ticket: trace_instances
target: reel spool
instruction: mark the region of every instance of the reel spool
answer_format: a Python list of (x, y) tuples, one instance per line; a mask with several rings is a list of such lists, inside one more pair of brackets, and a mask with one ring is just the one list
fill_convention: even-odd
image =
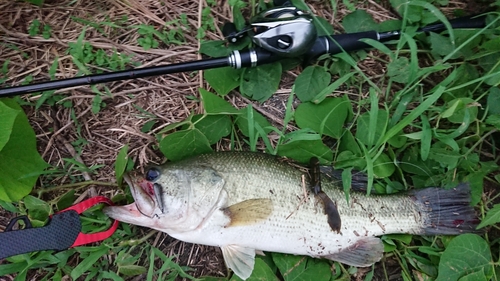
[(245, 36), (249, 36), (255, 44), (266, 50), (283, 57), (295, 57), (305, 54), (312, 46), (317, 38), (317, 33), (316, 28), (313, 23), (313, 19), (310, 14), (295, 7), (278, 7), (267, 10), (252, 18), (249, 25), (242, 30), (237, 32), (233, 23), (226, 23), (223, 28), (223, 32), (227, 40), (231, 43), (235, 43)]

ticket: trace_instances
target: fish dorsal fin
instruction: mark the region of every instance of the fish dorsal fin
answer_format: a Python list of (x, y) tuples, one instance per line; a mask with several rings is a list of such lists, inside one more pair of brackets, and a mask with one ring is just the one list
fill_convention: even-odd
[(227, 266), (229, 268), (239, 277), (244, 280), (250, 277), (254, 267), (255, 261), (255, 249), (247, 248), (236, 245), (227, 245), (222, 247), (221, 247), (224, 259)]
[(365, 267), (370, 266), (381, 259), (383, 252), (384, 248), (382, 240), (376, 237), (366, 237), (358, 240), (353, 244), (337, 253), (323, 257), (325, 258), (340, 262), (349, 265), (359, 267)]
[(273, 210), (272, 200), (265, 198), (258, 199), (251, 199), (240, 202), (223, 209), (224, 214), (225, 214), (230, 218), (230, 222), (225, 227), (235, 226), (239, 226), (255, 224), (268, 218), (271, 214)]

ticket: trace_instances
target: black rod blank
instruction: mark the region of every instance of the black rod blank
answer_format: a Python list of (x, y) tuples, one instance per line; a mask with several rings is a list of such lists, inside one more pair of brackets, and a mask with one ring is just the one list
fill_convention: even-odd
[(91, 85), (101, 83), (140, 78), (161, 75), (183, 72), (195, 71), (228, 66), (230, 65), (228, 58), (214, 58), (183, 63), (134, 69), (115, 72), (111, 72), (71, 78), (44, 82), (35, 84), (25, 85), (8, 88), (0, 88), (0, 98), (42, 91), (52, 90), (84, 85)]

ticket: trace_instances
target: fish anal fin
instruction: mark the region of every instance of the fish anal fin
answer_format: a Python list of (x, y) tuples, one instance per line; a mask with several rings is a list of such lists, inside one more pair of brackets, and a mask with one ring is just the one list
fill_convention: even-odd
[(237, 245), (227, 245), (221, 247), (224, 259), (227, 266), (229, 268), (239, 277), (244, 280), (250, 277), (254, 267), (255, 261), (255, 249), (242, 247)]
[(383, 252), (384, 248), (382, 240), (376, 237), (366, 237), (358, 240), (353, 244), (337, 253), (322, 257), (343, 263), (349, 265), (359, 267), (365, 267), (370, 266), (381, 259)]
[(251, 199), (240, 202), (223, 209), (224, 214), (225, 214), (230, 218), (230, 222), (225, 227), (238, 226), (251, 225), (267, 219), (271, 214), (273, 210), (272, 199), (260, 198), (262, 199)]

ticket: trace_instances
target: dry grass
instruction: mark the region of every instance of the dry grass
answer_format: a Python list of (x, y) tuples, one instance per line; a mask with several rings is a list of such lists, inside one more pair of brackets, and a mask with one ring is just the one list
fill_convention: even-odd
[[(181, 73), (171, 75), (116, 82), (106, 84), (113, 96), (104, 98), (106, 105), (97, 115), (91, 112), (93, 93), (89, 86), (56, 91), (74, 104), (70, 109), (57, 104), (53, 106), (43, 105), (38, 111), (30, 106), (24, 107), (38, 138), (39, 150), (46, 162), (62, 169), (65, 164), (64, 158), (74, 158), (88, 167), (103, 165), (94, 173), (73, 171), (72, 176), (89, 181), (114, 182), (114, 162), (119, 149), (126, 145), (138, 168), (149, 162), (160, 163), (165, 160), (155, 147), (155, 133), (170, 124), (183, 120), (192, 112), (203, 112), (200, 103), (185, 96), (198, 96), (198, 87), (208, 87), (202, 78), (202, 73)], [(85, 26), (71, 18), (75, 17), (95, 22), (113, 21), (126, 17), (125, 26), (145, 24), (160, 28), (167, 22), (178, 19), (182, 13), (188, 17), (189, 29), (185, 30), (185, 43), (181, 45), (161, 45), (157, 48), (145, 50), (136, 43), (139, 35), (134, 28), (115, 29), (104, 25), (102, 33), (93, 27), (87, 27), (84, 39), (97, 48), (101, 48), (110, 53), (114, 50), (122, 54), (133, 55), (133, 61), (140, 62), (142, 67), (196, 60), (201, 57), (197, 52), (200, 42), (196, 38), (196, 32), (201, 22), (201, 9), (207, 5), (205, 1), (171, 0), (167, 1), (147, 0), (126, 0), (90, 1), (74, 0), (48, 1), (41, 8), (22, 2), (0, 1), (0, 38), (3, 43), (0, 47), (0, 66), (6, 59), (10, 60), (6, 85), (18, 85), (27, 75), (32, 75), (35, 81), (49, 80), (49, 67), (57, 60), (56, 78), (69, 78), (77, 75), (78, 69), (68, 53), (68, 44), (76, 41)], [(169, 255), (177, 255), (177, 263), (195, 268), (195, 275), (223, 276), (227, 274), (219, 249), (211, 247), (188, 244), (174, 240), (163, 233), (157, 233), (150, 241)], [(254, 107), (277, 125), (281, 125), (286, 101), (295, 77), (301, 72), (299, 68), (285, 74), (280, 89), (270, 100), (263, 104), (254, 103)], [(313, 12), (328, 19), (338, 32), (343, 32), (339, 21), (349, 12), (340, 4), (333, 10), (328, 1), (311, 2)], [(371, 1), (360, 1), (358, 6), (368, 11), (379, 22), (398, 17), (385, 1)], [(120, 192), (115, 188), (96, 185), (79, 190), (80, 200), (91, 196), (100, 195), (112, 196)], [(28, 27), (34, 19), (52, 27), (52, 36), (48, 39), (28, 35)], [(218, 1), (211, 12), (217, 25), (231, 19), (231, 13), (227, 1)], [(380, 62), (370, 59), (359, 65), (369, 77), (378, 77), (386, 70)], [(66, 175), (42, 180), (39, 187), (56, 186), (69, 183), (72, 178)], [(140, 128), (153, 118), (140, 112), (137, 106), (152, 114), (157, 123), (151, 132), (143, 133)], [(251, 102), (236, 93), (231, 93), (227, 99), (237, 107), (242, 107)], [(206, 39), (222, 39), (221, 31), (207, 32)], [(468, 8), (468, 1), (454, 1), (449, 6)], [(75, 149), (73, 142), (84, 138), (88, 143)], [(24, 96), (25, 101), (36, 102), (41, 96)], [(6, 214), (1, 214), (0, 226), (9, 219)], [(48, 192), (46, 200), (55, 195)], [(104, 85), (97, 85), (98, 89), (103, 90)], [(362, 92), (350, 94), (367, 94)]]

